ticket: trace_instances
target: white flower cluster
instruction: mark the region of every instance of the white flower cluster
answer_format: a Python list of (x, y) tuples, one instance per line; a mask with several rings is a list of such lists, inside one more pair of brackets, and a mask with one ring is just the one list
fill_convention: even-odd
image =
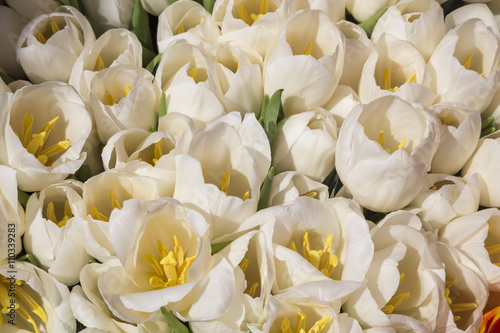
[[(320, 333), (463, 332), (484, 332), (483, 313), (500, 306), (500, 130), (500, 67), (500, 8), (497, 1), (462, 5), (452, 11), (449, 2), (430, 0), (232, 0), (201, 1), (127, 0), (10, 0), (0, 7), (0, 116), (0, 332), (249, 332)], [(140, 28), (141, 17), (154, 32)]]

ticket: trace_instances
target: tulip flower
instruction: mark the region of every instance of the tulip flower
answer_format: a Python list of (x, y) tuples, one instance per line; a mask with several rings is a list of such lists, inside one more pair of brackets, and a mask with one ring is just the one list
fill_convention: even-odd
[(8, 6), (15, 10), (21, 15), (28, 20), (32, 20), (37, 16), (45, 14), (49, 14), (56, 11), (60, 5), (59, 1), (51, 0), (30, 0), (26, 1), (6, 0)]
[(17, 43), (16, 50), (18, 60), (31, 82), (36, 83), (55, 80), (58, 81), (68, 82), (74, 63), (84, 48), (89, 46), (95, 42), (95, 35), (87, 19), (77, 10), (73, 7), (69, 6), (62, 6), (55, 12), (38, 16), (28, 23), (23, 29)]
[(414, 199), (421, 189), (435, 151), (439, 143), (437, 119), (420, 104), (410, 104), (394, 96), (386, 96), (378, 99), (366, 105), (359, 105), (348, 115), (342, 126), (338, 137), (335, 163), (338, 174), (342, 182), (352, 194), (357, 203), (374, 211), (389, 212), (406, 206)]
[(0, 54), (0, 65), (3, 69), (3, 71), (7, 72), (11, 77), (20, 79), (26, 77), (21, 66), (17, 61), (16, 56), (16, 46), (18, 38), (26, 23), (26, 22), (17, 12), (10, 8), (5, 6), (0, 6), (0, 31), (2, 32), (0, 36), (0, 45), (2, 45), (2, 51)]
[(165, 0), (141, 0), (142, 7), (143, 7), (145, 11), (153, 15), (158, 16), (169, 6), (170, 2)]
[(328, 188), (326, 185), (315, 181), (300, 172), (292, 171), (286, 171), (278, 174), (274, 177), (270, 197), (270, 206), (277, 206), (291, 203), (300, 196), (308, 196), (320, 200), (325, 200), (329, 197)]
[(83, 0), (82, 4), (86, 16), (94, 23), (97, 28), (102, 33), (108, 30), (116, 28), (123, 28), (127, 29), (131, 27), (133, 14), (135, 6), (135, 0), (116, 0), (112, 1), (106, 0), (97, 1)]

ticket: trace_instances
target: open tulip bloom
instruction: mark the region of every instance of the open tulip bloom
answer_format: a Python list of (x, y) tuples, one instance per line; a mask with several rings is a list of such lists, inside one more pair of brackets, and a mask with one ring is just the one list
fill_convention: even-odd
[(71, 333), (400, 333), (497, 333), (500, 326), (500, 6), (496, 0), (0, 0), (0, 332)]

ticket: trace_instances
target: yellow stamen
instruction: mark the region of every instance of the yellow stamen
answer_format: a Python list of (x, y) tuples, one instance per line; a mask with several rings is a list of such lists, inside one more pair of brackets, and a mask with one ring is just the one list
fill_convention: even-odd
[(64, 213), (65, 217), (67, 216), (69, 218), (73, 217), (73, 216), (72, 212), (71, 207), (68, 200), (65, 201)]
[(405, 276), (405, 273), (401, 273), (400, 276), (399, 284), (402, 284), (400, 283), (404, 280)]
[(99, 55), (96, 60), (96, 65), (95, 63), (94, 71), (100, 71), (100, 70), (104, 69), (104, 65), (102, 57)]
[(183, 25), (183, 22), (180, 22), (178, 26), (177, 33), (180, 34), (185, 32)]
[(303, 255), (306, 256), (310, 251), (310, 242), (307, 230), (304, 234), (303, 239)]
[(303, 195), (305, 196), (313, 198), (316, 198), (317, 194), (318, 193), (314, 191), (310, 191), (312, 192), (309, 192)]
[(401, 149), (399, 148), (404, 148), (405, 141), (405, 137), (404, 136), (401, 142), (397, 147), (396, 150)]
[(108, 105), (112, 106), (116, 104), (116, 100), (114, 98), (111, 94), (106, 94), (105, 99), (106, 97), (106, 101)]
[(492, 230), (494, 226), (494, 225), (490, 223), (489, 225), (488, 223), (488, 232)]
[(178, 276), (176, 269), (176, 266), (178, 262), (175, 258), (174, 252), (170, 251), (167, 256), (163, 258), (160, 262), (160, 263), (163, 267), (164, 272), (167, 279), (170, 280), (177, 280)]
[(491, 255), (495, 254), (500, 253), (500, 245), (493, 245), (495, 246), (491, 246), (485, 247), (487, 251), (489, 254), (490, 255)]
[(240, 263), (239, 266), (242, 270), (244, 273), (248, 267), (249, 263), (249, 259), (245, 258), (243, 258)]
[(154, 144), (154, 156), (152, 162), (153, 160), (153, 162), (155, 166), (158, 161), (163, 155), (162, 145), (162, 141), (160, 140)]
[(60, 30), (55, 21), (51, 20), (50, 23), (52, 34), (54, 34)]
[(454, 316), (453, 319), (455, 322), (461, 319), (461, 317), (459, 316)]
[(95, 206), (92, 206), (91, 209), (91, 215), (94, 219), (99, 220), (106, 221), (104, 222), (109, 222), (109, 220), (106, 216), (99, 212)]
[(39, 31), (38, 30), (35, 36), (38, 41), (42, 44), (45, 44), (47, 41), (43, 34)]
[(249, 198), (250, 192), (248, 191), (247, 190), (242, 198), (243, 201), (247, 200)]
[(295, 242), (293, 241), (291, 241), (290, 246), (289, 246), (291, 250), (295, 251), (293, 252), (298, 252), (296, 246)]
[(61, 141), (56, 144), (48, 148), (41, 151), (40, 154), (41, 155), (45, 155), (48, 157), (50, 157), (69, 148), (71, 146), (71, 142), (69, 141)]
[(219, 188), (220, 190), (226, 194), (227, 194), (228, 187), (230, 183), (230, 173), (227, 171), (226, 171), (223, 176), (220, 183)]
[(453, 313), (456, 312), (462, 312), (476, 309), (477, 308), (477, 304), (475, 303), (455, 303), (450, 305), (450, 308)]
[(124, 90), (125, 92), (125, 96), (128, 96), (131, 89), (131, 87), (130, 86), (126, 86)]
[(55, 213), (54, 205), (53, 202), (49, 202), (49, 203), (47, 206), (46, 213), (47, 219), (48, 219), (53, 222), (57, 224), (58, 222)]
[(120, 204), (113, 191), (110, 191), (110, 199), (112, 207), (112, 209), (116, 209), (114, 208), (120, 209), (122, 208)]
[(386, 90), (390, 90), (391, 88), (391, 79), (389, 69), (387, 66), (384, 70), (383, 77), (383, 89)]
[(288, 318), (284, 318), (281, 323), (281, 332), (284, 333), (293, 333), (293, 332), (290, 327), (290, 320), (289, 322)]
[(259, 286), (259, 283), (255, 282), (257, 283), (255, 283), (246, 291), (244, 292), (247, 294), (251, 297), (254, 297), (256, 291)]
[(416, 74), (412, 74), (408, 80), (406, 81), (410, 83), (414, 83), (416, 80)]
[(23, 119), (22, 133), (22, 137), (21, 139), (23, 147), (26, 147), (29, 143), (31, 137), (32, 127), (34, 119), (32, 113), (27, 112), (29, 113), (26, 113)]
[(45, 136), (45, 132), (41, 132), (41, 133), (32, 135), (32, 139), (28, 144), (26, 147), (27, 151), (31, 154), (36, 156), (40, 154), (37, 154), (38, 149), (42, 147), (44, 142)]
[(326, 324), (330, 319), (331, 318), (327, 316), (325, 317), (315, 323), (312, 328), (308, 330), (308, 333), (318, 333), (324, 328)]
[(48, 159), (49, 158), (45, 155), (39, 155), (37, 158), (39, 162), (43, 165), (45, 165), (47, 163)]
[(193, 68), (190, 73), (189, 76), (192, 77), (195, 82), (196, 82), (197, 73), (197, 69), (195, 68)]
[(37, 315), (42, 321), (46, 323), (47, 321), (47, 317), (42, 307), (22, 288), (16, 288), (16, 293), (23, 302), (29, 307), (31, 311)]
[(263, 15), (267, 13), (268, 11), (268, 0), (262, 0), (261, 3), (259, 10), (259, 15)]
[(298, 332), (300, 332), (300, 330), (305, 330), (306, 319), (306, 315), (303, 313), (299, 311), (297, 311), (297, 315), (295, 331)]
[(179, 241), (176, 236), (175, 234), (174, 236), (174, 251), (177, 262), (183, 262), (184, 260), (184, 253), (181, 245)]
[(395, 309), (398, 306), (403, 302), (409, 298), (410, 294), (409, 292), (405, 292), (407, 293), (400, 294), (396, 296), (393, 296), (389, 301), (381, 310), (383, 312), (387, 314), (392, 314)]
[(309, 55), (311, 54), (312, 46), (312, 42), (309, 42), (306, 48), (303, 53), (305, 55)]
[(384, 146), (384, 132), (385, 131), (381, 130), (378, 137), (377, 141), (383, 148)]
[(249, 16), (246, 10), (243, 5), (244, 4), (240, 4), (238, 7), (238, 13), (240, 17), (244, 22), (250, 26), (251, 26), (253, 22), (252, 21)]
[(468, 54), (466, 58), (464, 60), (462, 64), (463, 67), (468, 70), (471, 64), (472, 54), (471, 52), (470, 54)]

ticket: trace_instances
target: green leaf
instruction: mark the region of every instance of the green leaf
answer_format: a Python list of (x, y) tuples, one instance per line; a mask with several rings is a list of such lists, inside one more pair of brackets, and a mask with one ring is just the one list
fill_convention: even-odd
[(482, 120), (481, 134), (480, 137), (482, 137), (490, 134), (495, 132), (496, 128), (495, 123), (495, 118), (493, 117), (489, 117)]
[(387, 8), (388, 7), (386, 7), (367, 20), (359, 24), (359, 25), (367, 34), (369, 39), (370, 37), (371, 39), (371, 35), (376, 24), (382, 15), (386, 12)]
[(170, 328), (171, 332), (172, 333), (189, 333), (188, 329), (179, 319), (174, 316), (163, 307), (162, 306), (161, 311), (161, 312), (163, 316), (167, 322)]
[(152, 73), (153, 73), (154, 69), (160, 60), (163, 54), (164, 53), (160, 53), (154, 57), (149, 63), (146, 67), (146, 69)]
[[(143, 8), (140, 0), (136, 0), (134, 11), (132, 19), (132, 32), (137, 36), (143, 47), (149, 50), (153, 50), (154, 48), (150, 30), (149, 26), (149, 22), (148, 15)], [(144, 49), (143, 51), (143, 60), (144, 58)], [(150, 63), (148, 61), (144, 63)]]
[(29, 254), (31, 253), (26, 253), (26, 254), (21, 256), (17, 258), (15, 258), (19, 261), (28, 261), (34, 265), (38, 267), (40, 267), (38, 262), (34, 256), (35, 255)]
[[(143, 46), (142, 49), (142, 62), (144, 66), (144, 64), (148, 64), (147, 67), (153, 60), (154, 62), (155, 57), (157, 57), (157, 54), (149, 49)], [(154, 70), (154, 67), (153, 68)]]
[(261, 187), (260, 196), (258, 204), (258, 210), (264, 209), (264, 208), (268, 207), (270, 196), (274, 174), (274, 169), (275, 168), (271, 167), (266, 178), (265, 179)]
[(76, 177), (79, 181), (84, 182), (88, 180), (88, 179), (92, 177), (91, 171), (89, 165), (86, 163), (85, 162), (75, 174)]
[(269, 98), (268, 94), (265, 94), (261, 109), (261, 111), (259, 121), (263, 118), (266, 113), (268, 105), (269, 105)]
[(10, 76), (5, 73), (0, 72), (0, 77), (7, 85), (14, 81), (14, 79), (10, 77)]
[(31, 193), (29, 193), (22, 191), (18, 189), (18, 199), (19, 203), (24, 207), (22, 208), (26, 208), (26, 205), (28, 200), (31, 195)]
[(208, 12), (212, 14), (215, 1), (216, 0), (203, 0), (203, 4), (205, 8)]
[(263, 127), (266, 134), (268, 138), (272, 152), (275, 136), (276, 130), (276, 126), (278, 119), (279, 113), (282, 108), (281, 101), (281, 96), (284, 89), (280, 89), (275, 92), (272, 96), (262, 117), (263, 121)]
[(228, 245), (234, 241), (232, 240), (228, 241), (222, 242), (219, 243), (211, 244), (211, 254), (213, 255), (217, 253), (227, 246)]
[(161, 97), (159, 109), (158, 113), (160, 118), (166, 115), (167, 111), (167, 107), (166, 98), (165, 92), (163, 92)]

